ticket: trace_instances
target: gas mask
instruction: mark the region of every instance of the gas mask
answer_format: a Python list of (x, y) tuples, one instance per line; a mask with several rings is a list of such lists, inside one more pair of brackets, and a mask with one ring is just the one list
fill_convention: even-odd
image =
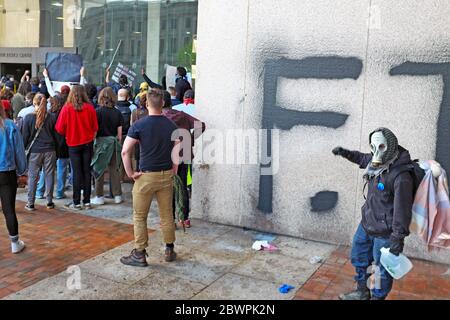
[(398, 142), (396, 136), (389, 129), (385, 128), (379, 128), (372, 132), (369, 137), (371, 150), (372, 154), (372, 166), (377, 167), (386, 163), (392, 160), (397, 156), (398, 150)]

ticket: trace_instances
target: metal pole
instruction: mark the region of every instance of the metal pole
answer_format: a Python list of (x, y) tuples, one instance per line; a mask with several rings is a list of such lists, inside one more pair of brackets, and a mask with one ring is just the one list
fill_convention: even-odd
[(122, 42), (122, 38), (121, 40), (120, 38), (119, 43), (114, 54), (112, 58), (112, 60), (108, 68), (109, 69), (110, 69), (115, 59), (117, 53), (119, 49)]

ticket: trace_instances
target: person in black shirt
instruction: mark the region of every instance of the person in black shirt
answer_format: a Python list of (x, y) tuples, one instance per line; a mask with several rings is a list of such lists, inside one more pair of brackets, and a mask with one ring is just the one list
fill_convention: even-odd
[[(177, 126), (169, 119), (162, 114), (163, 100), (163, 92), (158, 89), (153, 89), (147, 93), (147, 103), (148, 115), (133, 124), (129, 131), (122, 150), (122, 157), (127, 175), (135, 181), (133, 189), (133, 207), (135, 247), (129, 256), (122, 257), (121, 262), (126, 265), (147, 267), (146, 254), (148, 243), (147, 218), (153, 196), (156, 196), (160, 213), (161, 225), (164, 241), (166, 243), (165, 260), (169, 262), (176, 260), (176, 254), (174, 250), (175, 228), (172, 212), (173, 184), (172, 179), (174, 172), (176, 173), (179, 160), (180, 146), (178, 138), (173, 140), (173, 136), (177, 137)], [(131, 156), (134, 147), (138, 142), (140, 146), (140, 172), (135, 172), (132, 167)], [(172, 152), (175, 157), (172, 161)]]
[(104, 173), (107, 168), (109, 172), (111, 192), (114, 198), (114, 202), (118, 204), (122, 202), (121, 177), (122, 168), (120, 155), (122, 135), (122, 129), (124, 126), (124, 120), (120, 111), (114, 107), (118, 101), (111, 87), (106, 87), (100, 92), (98, 102), (100, 107), (96, 110), (98, 125), (98, 130), (96, 140), (94, 146), (94, 154), (92, 164), (95, 177), (96, 193), (96, 197), (91, 200), (91, 203), (98, 205), (104, 205)]

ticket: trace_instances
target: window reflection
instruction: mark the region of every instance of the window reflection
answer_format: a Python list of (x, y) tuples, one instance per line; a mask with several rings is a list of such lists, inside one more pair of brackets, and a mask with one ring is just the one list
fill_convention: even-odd
[[(8, 32), (0, 32), (0, 48), (39, 48), (41, 57), (48, 47), (50, 52), (61, 48), (82, 54), (88, 74), (88, 80), (100, 85), (104, 80), (105, 68), (110, 64), (116, 48), (118, 52), (112, 67), (113, 70), (118, 62), (133, 68), (138, 75), (141, 67), (145, 67), (149, 76), (155, 81), (159, 81), (165, 72), (164, 65), (184, 65), (190, 72), (195, 64), (195, 54), (192, 49), (197, 30), (197, 1), (188, 0), (72, 0), (0, 0), (0, 30), (8, 30)], [(30, 58), (30, 62), (41, 64), (45, 61), (37, 61)], [(120, 40), (122, 45), (117, 49)]]

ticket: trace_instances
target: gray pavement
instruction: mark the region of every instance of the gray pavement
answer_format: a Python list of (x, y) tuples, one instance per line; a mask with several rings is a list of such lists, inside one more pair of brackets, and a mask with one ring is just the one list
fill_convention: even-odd
[[(321, 256), (325, 260), (337, 246), (278, 235), (273, 242), (280, 250), (274, 252), (256, 251), (251, 248), (257, 232), (235, 227), (211, 223), (197, 219), (192, 219), (192, 227), (184, 233), (182, 229), (177, 230), (176, 250), (178, 254), (177, 261), (170, 263), (164, 261), (164, 246), (159, 228), (159, 220), (157, 206), (153, 203), (149, 217), (149, 228), (157, 230), (150, 236), (148, 252), (149, 268), (136, 268), (123, 265), (119, 262), (120, 257), (129, 253), (133, 247), (133, 242), (115, 248), (78, 265), (81, 288), (73, 287), (74, 274), (66, 271), (41, 281), (19, 292), (9, 295), (5, 299), (197, 299), (228, 299), (232, 300), (261, 299), (292, 299), (299, 288), (317, 269), (321, 264), (310, 264), (309, 259), (313, 256)], [(109, 204), (82, 211), (83, 214), (131, 224), (132, 220), (130, 184), (123, 184), (125, 202), (119, 205)], [(296, 287), (287, 294), (278, 293), (278, 288), (285, 283)], [(17, 198), (23, 200), (27, 197), (22, 189)], [(62, 206), (68, 199), (55, 201), (58, 207)]]

